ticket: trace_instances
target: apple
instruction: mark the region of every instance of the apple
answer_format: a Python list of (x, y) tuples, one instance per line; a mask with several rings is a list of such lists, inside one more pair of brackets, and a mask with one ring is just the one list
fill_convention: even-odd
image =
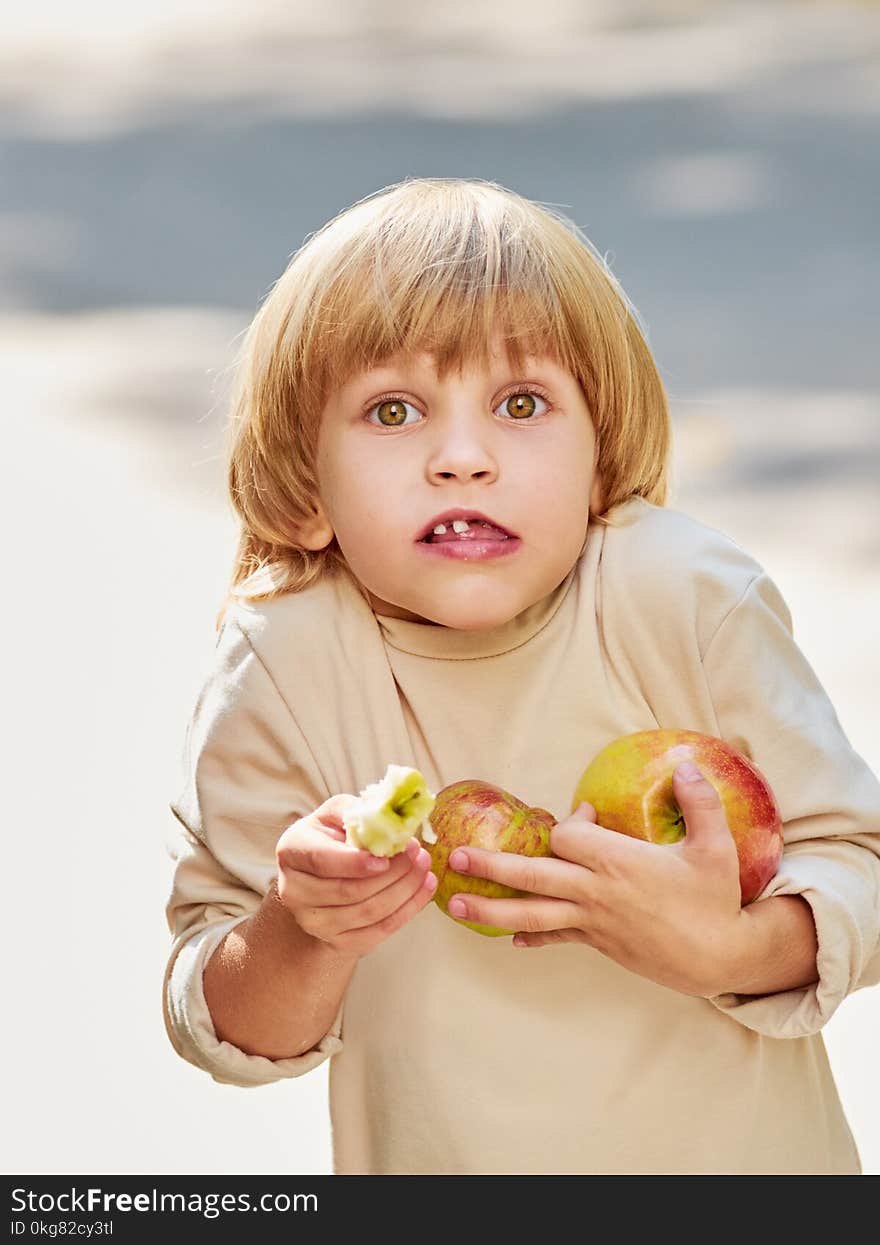
[(383, 857), (393, 856), (403, 851), (410, 837), (423, 833), (430, 836), (430, 825), (427, 819), (436, 798), (428, 789), (425, 778), (416, 768), (393, 764), (388, 764), (384, 778), (365, 787), (343, 816), (343, 821), (347, 842), (358, 848)]
[(608, 744), (585, 769), (573, 793), (572, 812), (585, 800), (596, 809), (596, 820), (600, 826), (654, 843), (673, 843), (686, 836), (683, 816), (674, 796), (672, 778), (675, 768), (684, 761), (692, 761), (718, 792), (739, 857), (741, 898), (743, 907), (756, 898), (777, 871), (783, 850), (782, 818), (774, 795), (765, 777), (750, 760), (719, 737), (682, 729), (655, 729), (625, 735)]
[(549, 838), (557, 819), (545, 809), (529, 806), (498, 786), (479, 780), (461, 780), (438, 791), (429, 819), (436, 842), (431, 842), (426, 834), (422, 840), (432, 859), (432, 870), (439, 879), (433, 902), (450, 918), (476, 932), (488, 936), (500, 936), (517, 932), (452, 917), (448, 912), (448, 901), (456, 893), (471, 893), (488, 897), (522, 897), (525, 892), (482, 878), (460, 874), (449, 867), (447, 858), (455, 848), (468, 846), (532, 856), (551, 856)]

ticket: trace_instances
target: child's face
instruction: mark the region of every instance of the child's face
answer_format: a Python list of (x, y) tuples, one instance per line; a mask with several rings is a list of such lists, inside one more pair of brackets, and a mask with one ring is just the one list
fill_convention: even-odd
[[(601, 510), (593, 424), (577, 379), (548, 358), (529, 358), (522, 373), (513, 372), (505, 354), (495, 349), (489, 370), (451, 371), (441, 384), (429, 355), (399, 356), (350, 378), (329, 400), (322, 413), (317, 464), (323, 523), (313, 548), (326, 546), (334, 533), (349, 566), (379, 614), (467, 630), (498, 627), (550, 593), (568, 574), (583, 548), (590, 506)], [(442, 556), (439, 544), (424, 544), (418, 539), (435, 515), (456, 507), (480, 511), (515, 536), (502, 556)]]

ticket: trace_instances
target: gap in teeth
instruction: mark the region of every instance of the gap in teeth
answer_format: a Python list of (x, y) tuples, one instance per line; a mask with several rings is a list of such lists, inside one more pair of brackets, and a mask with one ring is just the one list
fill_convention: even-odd
[[(456, 534), (463, 534), (469, 531), (472, 527), (479, 526), (490, 529), (493, 525), (481, 520), (475, 520), (469, 521), (461, 519), (452, 520), (451, 527)], [(445, 534), (449, 529), (448, 524), (441, 523), (436, 525), (428, 535), (424, 539), (430, 542), (431, 536)], [(503, 539), (508, 539), (507, 533), (501, 533)]]
[[(471, 522), (462, 519), (457, 519), (452, 521), (451, 526), (456, 533), (462, 533), (470, 529)], [(446, 524), (442, 523), (435, 526), (433, 530), (433, 534), (445, 534), (448, 529)], [(476, 520), (472, 521), (474, 525), (488, 526), (485, 522)]]

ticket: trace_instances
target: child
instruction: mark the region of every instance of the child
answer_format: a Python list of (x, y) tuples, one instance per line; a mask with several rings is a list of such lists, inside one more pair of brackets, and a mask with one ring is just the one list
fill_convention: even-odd
[[(187, 734), (185, 787), (172, 807), (179, 824), (168, 918), (174, 937), (165, 986), (165, 1020), (176, 1051), (223, 1083), (254, 1086), (305, 1073), (330, 1057), (330, 1104), (336, 1173), (858, 1173), (859, 1162), (819, 1032), (847, 994), (880, 978), (880, 784), (848, 743), (827, 696), (792, 638), (789, 611), (765, 570), (725, 535), (665, 506), (670, 425), (662, 384), (631, 307), (596, 252), (571, 222), (490, 182), (411, 178), (347, 209), (302, 246), (260, 310), (245, 341), (233, 406), (228, 480), (242, 535), (215, 658)], [(674, 781), (688, 832), (683, 844), (660, 848), (601, 828), (590, 805), (569, 816), (570, 798), (586, 763), (614, 737), (659, 725), (718, 735), (752, 758), (774, 788), (786, 826), (782, 866), (756, 902), (740, 910), (736, 854), (714, 788), (679, 771)], [(460, 867), (531, 891), (525, 900), (467, 899), (462, 916), (524, 932), (516, 939), (481, 937), (438, 911), (427, 853), (417, 840), (388, 862), (346, 844), (341, 822), (346, 805), (392, 763), (418, 767), (432, 791), (464, 778), (481, 778), (558, 817), (548, 861), (472, 851)]]

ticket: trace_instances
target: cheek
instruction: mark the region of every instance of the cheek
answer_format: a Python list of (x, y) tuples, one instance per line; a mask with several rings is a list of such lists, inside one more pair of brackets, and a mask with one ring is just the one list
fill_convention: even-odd
[(373, 463), (369, 454), (364, 454), (359, 447), (356, 451), (342, 439), (335, 441), (329, 438), (321, 446), (318, 457), (318, 473), (321, 495), (326, 507), (341, 522), (348, 522), (362, 507), (364, 498), (368, 498), (376, 492), (377, 476), (382, 464)]
[(399, 495), (399, 481), (388, 456), (366, 453), (359, 447), (357, 452), (342, 453), (337, 456), (327, 455), (322, 476), (322, 497), (332, 526), (341, 545), (355, 551), (365, 549), (375, 554), (376, 543), (399, 529), (400, 523), (394, 508)]
[[(554, 503), (545, 510), (548, 522), (557, 524), (575, 515), (586, 515), (593, 478), (593, 444), (586, 444), (580, 439), (559, 447), (552, 460), (545, 463), (540, 475), (540, 483), (536, 493), (536, 503), (543, 508), (543, 502), (552, 497)], [(524, 477), (534, 487), (534, 463), (525, 465)]]

